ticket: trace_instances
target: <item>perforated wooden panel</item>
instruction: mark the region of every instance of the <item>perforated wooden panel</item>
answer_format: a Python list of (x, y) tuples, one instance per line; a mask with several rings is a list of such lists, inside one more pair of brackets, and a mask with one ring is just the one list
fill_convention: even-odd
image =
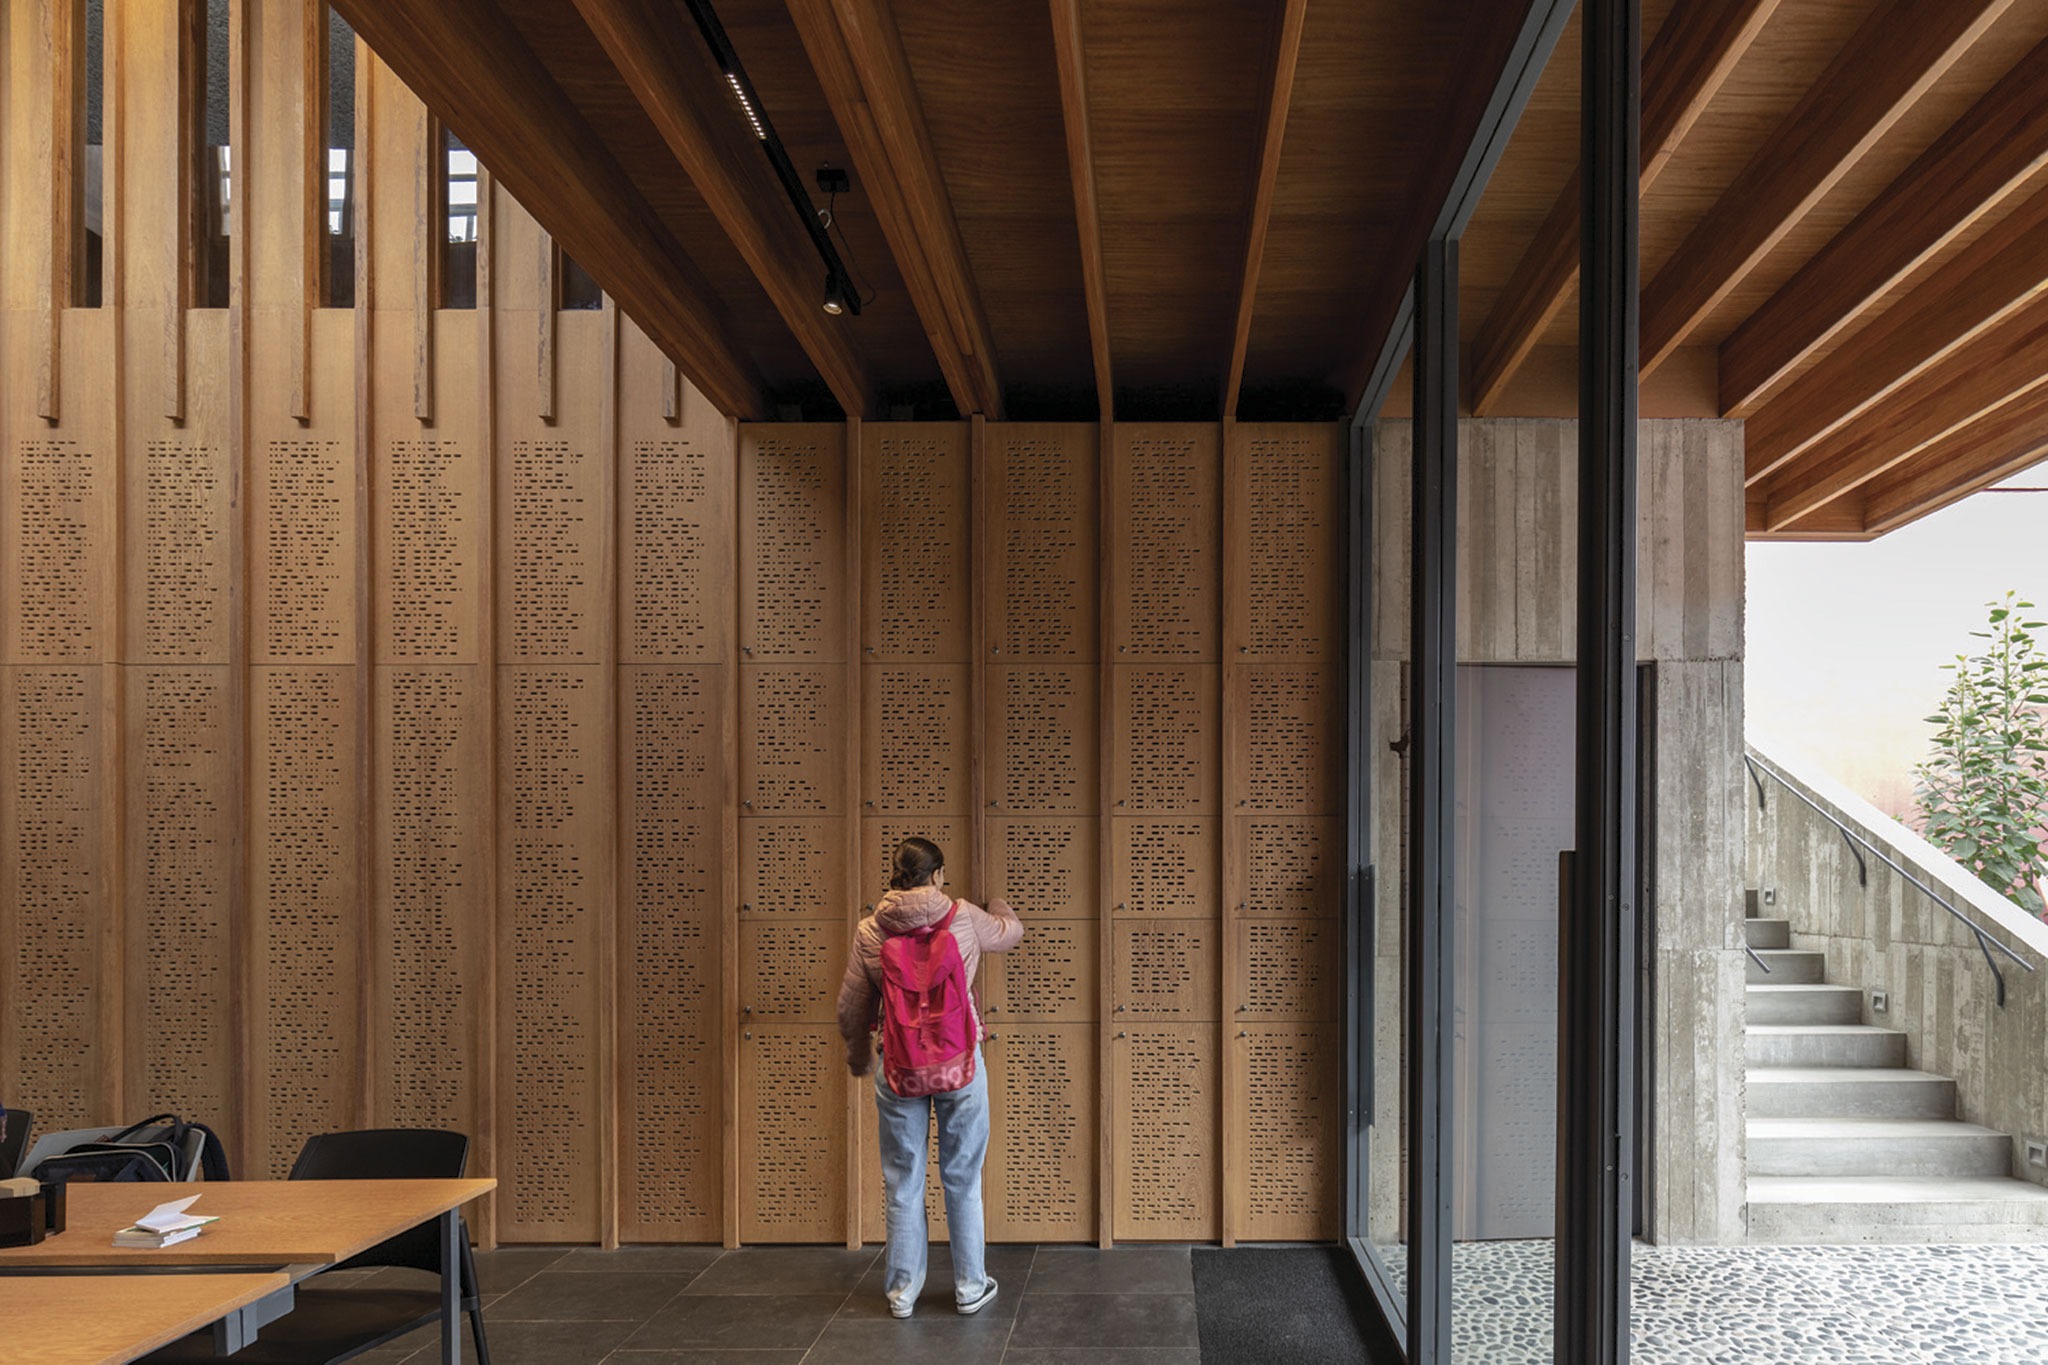
[(1254, 916), (1337, 917), (1343, 912), (1343, 831), (1341, 819), (1333, 817), (1262, 815), (1237, 818), (1232, 825), (1247, 883), (1240, 912)]
[(990, 745), (987, 755), (990, 810), (1049, 814), (1094, 814), (1098, 808), (1098, 670), (1094, 667), (1049, 667), (1003, 666), (988, 669)]
[(1098, 1016), (1099, 984), (1099, 931), (1096, 921), (1055, 920), (1033, 915), (1023, 942), (1009, 952), (983, 957), (984, 1017), (990, 1028), (1017, 1020), (1043, 1022), (1092, 1020)]
[(1247, 1166), (1239, 1236), (1253, 1240), (1325, 1240), (1339, 1235), (1342, 1173), (1337, 1149), (1343, 1101), (1340, 1061), (1343, 1053), (1335, 1026), (1301, 1027), (1253, 1025), (1240, 1030), (1234, 1045), (1243, 1051), (1248, 1107), (1238, 1119)]
[(1086, 1241), (1095, 1238), (1097, 1221), (1098, 1071), (1095, 1030), (1092, 1025), (1025, 1023), (1012, 1020), (992, 1025), (985, 1049), (992, 1109), (991, 1158), (984, 1175), (984, 1201), (991, 1240), (1030, 1242)]
[(374, 640), (378, 662), (480, 663), (478, 621), (482, 568), (480, 529), (489, 512), (484, 460), (477, 445), (441, 427), (423, 430), (410, 421), (373, 446), (371, 468), (373, 523), (382, 533), (371, 537), (375, 570), (372, 577)]
[(354, 669), (337, 667), (256, 668), (251, 675), (251, 841), (252, 917), (257, 945), (253, 1004), (262, 1104), (255, 1107), (249, 1152), (258, 1178), (283, 1178), (305, 1137), (352, 1126), (359, 1106), (358, 947), (364, 935), (363, 902), (357, 883)]
[(830, 1026), (778, 1025), (744, 1029), (739, 1049), (740, 1237), (747, 1242), (833, 1242), (845, 1236), (848, 1192), (846, 1139), (847, 1074), (836, 1029)]
[(1093, 425), (996, 424), (987, 427), (990, 584), (987, 631), (989, 657), (995, 661), (1085, 662), (1097, 659), (1098, 471), (1100, 436)]
[[(856, 895), (847, 885), (848, 822), (837, 819), (743, 819), (739, 825), (739, 916), (815, 919), (841, 919)], [(862, 895), (879, 894), (863, 887)]]
[(845, 921), (806, 923), (748, 920), (739, 925), (739, 1011), (742, 1018), (758, 1024), (785, 1023), (834, 1023), (837, 992), (848, 960), (849, 929)]
[(1239, 919), (1231, 927), (1238, 941), (1236, 978), (1227, 989), (1233, 1017), (1253, 1021), (1331, 1021), (1343, 1016), (1342, 980), (1344, 971), (1341, 921), (1330, 919), (1286, 920), (1270, 919)]
[(971, 672), (966, 664), (917, 666), (878, 663), (864, 669), (862, 696), (865, 715), (862, 799), (865, 813), (964, 814), (970, 807)]
[(1111, 1007), (1119, 1023), (1162, 1019), (1214, 1021), (1219, 1018), (1220, 962), (1220, 928), (1214, 921), (1158, 919), (1116, 923), (1113, 933), (1115, 959)]
[(508, 1033), (500, 1100), (501, 1166), (513, 1176), (502, 1212), (504, 1235), (513, 1240), (592, 1240), (597, 1233), (599, 959), (597, 922), (609, 888), (611, 812), (604, 754), (608, 700), (599, 669), (578, 667), (500, 669), (500, 894), (507, 933), (501, 1010)]
[(1208, 424), (1119, 425), (1115, 430), (1114, 504), (1122, 534), (1111, 546), (1117, 590), (1112, 609), (1112, 635), (1116, 661), (1163, 660), (1216, 661), (1220, 654), (1222, 529), (1221, 439), (1218, 427)]
[(1117, 814), (1216, 814), (1220, 799), (1220, 677), (1215, 666), (1118, 666), (1113, 670), (1118, 742), (1114, 750), (1111, 791)]
[(477, 782), (491, 745), (480, 668), (388, 667), (375, 670), (373, 761), (372, 894), (379, 982), (375, 1113), (380, 1121), (402, 1126), (477, 1129), (483, 1070), (481, 1020), (486, 990), (479, 957), (491, 932), (486, 837), (496, 818), (491, 794)]
[(253, 453), (250, 475), (253, 498), (251, 652), (257, 662), (348, 662), (354, 659), (356, 638), (356, 492), (352, 451), (345, 441), (328, 433), (305, 433), (267, 438)]
[(10, 586), (9, 610), (0, 616), (0, 647), (7, 662), (98, 661), (109, 642), (102, 605), (113, 566), (109, 461), (98, 432), (81, 423), (84, 431), (16, 437), (8, 459), (0, 463), (0, 572)]
[(1094, 820), (1019, 817), (988, 820), (988, 866), (981, 881), (988, 896), (1007, 899), (1030, 919), (1048, 915), (1070, 918), (1097, 918), (1101, 907), (1098, 886), (1099, 822)]
[(621, 1131), (634, 1137), (620, 1165), (621, 1235), (630, 1240), (712, 1240), (720, 1236), (723, 1186), (722, 1082), (719, 937), (725, 914), (720, 857), (724, 778), (722, 731), (724, 667), (631, 667), (620, 669), (623, 856), (620, 910)]
[(741, 668), (740, 796), (742, 816), (828, 814), (843, 811), (847, 767), (857, 751), (847, 742), (852, 718), (848, 715), (845, 669), (826, 666), (771, 665)]
[(1333, 669), (1257, 665), (1243, 669), (1244, 727), (1236, 742), (1242, 744), (1244, 789), (1241, 810), (1327, 815), (1341, 811), (1343, 799), (1342, 677)]
[(966, 663), (970, 655), (970, 521), (968, 431), (965, 423), (865, 423), (862, 427), (862, 641), (864, 658)]
[(739, 532), (741, 540), (739, 641), (743, 661), (800, 660), (817, 663), (842, 662), (846, 659), (845, 476), (844, 429), (839, 427), (748, 425), (740, 435)]
[(224, 442), (201, 426), (189, 433), (156, 435), (141, 441), (139, 467), (131, 467), (128, 512), (131, 541), (129, 598), (130, 657), (162, 664), (224, 663), (228, 658), (234, 595), (230, 521), (234, 513), (234, 482)]
[(101, 1013), (115, 984), (103, 979), (102, 949), (113, 923), (102, 851), (102, 677), (100, 668), (8, 668), (0, 671), (0, 927), (4, 927), (4, 995), (9, 1053), (0, 1063), (14, 1076), (23, 1108), (33, 1099), (38, 1125), (53, 1130), (84, 1125), (100, 1111), (111, 1041), (103, 1036)]
[(1153, 819), (1117, 819), (1113, 821), (1112, 909), (1117, 916), (1130, 915), (1200, 918), (1215, 917), (1220, 905), (1220, 821), (1214, 818), (1180, 817)]
[(1120, 1240), (1208, 1240), (1220, 1235), (1219, 1109), (1217, 1027), (1213, 1024), (1119, 1026), (1112, 1041), (1115, 1111), (1114, 1236)]
[(1336, 425), (1238, 424), (1230, 428), (1230, 499), (1241, 514), (1243, 534), (1230, 540), (1227, 576), (1240, 625), (1228, 653), (1239, 658), (1342, 662), (1343, 646), (1346, 501), (1344, 429)]
[(726, 660), (734, 597), (732, 530), (735, 491), (732, 440), (727, 421), (706, 403), (692, 403), (673, 420), (662, 416), (665, 359), (630, 321), (625, 321), (620, 344), (620, 547), (619, 551), (620, 657), (623, 662), (720, 662)]
[(605, 482), (612, 476), (609, 462), (597, 458), (588, 432), (573, 428), (513, 436), (506, 444), (506, 459), (499, 469), (502, 549), (498, 561), (499, 650), (502, 661), (581, 662), (598, 658), (602, 603), (598, 595), (607, 526), (602, 515)]

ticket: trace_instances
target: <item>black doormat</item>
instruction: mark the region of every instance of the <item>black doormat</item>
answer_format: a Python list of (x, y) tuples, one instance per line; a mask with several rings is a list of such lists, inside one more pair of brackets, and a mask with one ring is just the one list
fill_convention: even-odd
[(1202, 1365), (1394, 1365), (1398, 1361), (1361, 1273), (1346, 1251), (1334, 1246), (1278, 1248), (1194, 1249), (1192, 1260)]

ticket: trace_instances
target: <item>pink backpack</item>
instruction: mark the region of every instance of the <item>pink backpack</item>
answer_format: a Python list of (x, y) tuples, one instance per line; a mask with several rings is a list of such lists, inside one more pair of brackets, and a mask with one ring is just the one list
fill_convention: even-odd
[(882, 1042), (885, 1078), (896, 1095), (910, 1099), (962, 1089), (974, 1080), (975, 1030), (964, 966), (951, 926), (960, 906), (957, 900), (942, 921), (923, 929), (885, 937), (881, 946)]

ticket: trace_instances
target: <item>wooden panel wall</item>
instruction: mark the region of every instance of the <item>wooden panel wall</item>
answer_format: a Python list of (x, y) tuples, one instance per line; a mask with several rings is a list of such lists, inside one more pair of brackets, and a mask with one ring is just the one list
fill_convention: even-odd
[(309, 1133), (367, 1125), (446, 1126), (472, 1135), (474, 1167), (504, 1182), (475, 1225), (489, 1242), (858, 1242), (883, 1236), (871, 1094), (843, 1074), (832, 1003), (852, 932), (907, 833), (938, 840), (956, 893), (1019, 905), (1030, 934), (982, 979), (994, 1128), (987, 1222), (996, 1240), (1314, 1238), (1336, 1229), (1337, 885), (1342, 444), (1336, 428), (941, 424), (746, 426), (721, 418), (617, 310), (558, 311), (554, 245), (521, 207), (483, 178), (476, 309), (430, 307), (437, 129), (415, 97), (365, 51), (357, 64), (356, 309), (316, 309), (305, 236), (322, 226), (309, 163), (308, 0), (242, 0), (235, 8), (232, 307), (190, 310), (179, 285), (175, 6), (109, 8), (106, 307), (57, 308), (50, 129), (59, 89), (44, 5), (6, 5), (0, 167), (0, 889), (0, 1094), (49, 1129), (178, 1109), (223, 1131), (240, 1175), (281, 1176)]

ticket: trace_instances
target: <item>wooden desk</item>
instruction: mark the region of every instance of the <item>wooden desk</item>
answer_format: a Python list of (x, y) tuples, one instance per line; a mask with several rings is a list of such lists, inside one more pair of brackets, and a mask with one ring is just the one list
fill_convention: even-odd
[(0, 1359), (38, 1362), (42, 1365), (119, 1365), (165, 1345), (288, 1286), (289, 1277), (281, 1273), (134, 1276), (104, 1274), (0, 1278), (0, 1323), (5, 1323), (5, 1339), (0, 1341)]
[[(130, 1272), (199, 1266), (283, 1269), (290, 1284), (341, 1262), (397, 1234), (437, 1218), (443, 1259), (441, 1360), (447, 1365), (459, 1362), (460, 1207), (496, 1188), (494, 1178), (418, 1180), (246, 1181), (187, 1184), (76, 1184), (67, 1191), (66, 1232), (52, 1235), (36, 1246), (0, 1248), (0, 1275), (67, 1267)], [(191, 1212), (221, 1218), (196, 1238), (162, 1249), (114, 1247), (113, 1235), (158, 1204), (197, 1193), (202, 1196)]]

